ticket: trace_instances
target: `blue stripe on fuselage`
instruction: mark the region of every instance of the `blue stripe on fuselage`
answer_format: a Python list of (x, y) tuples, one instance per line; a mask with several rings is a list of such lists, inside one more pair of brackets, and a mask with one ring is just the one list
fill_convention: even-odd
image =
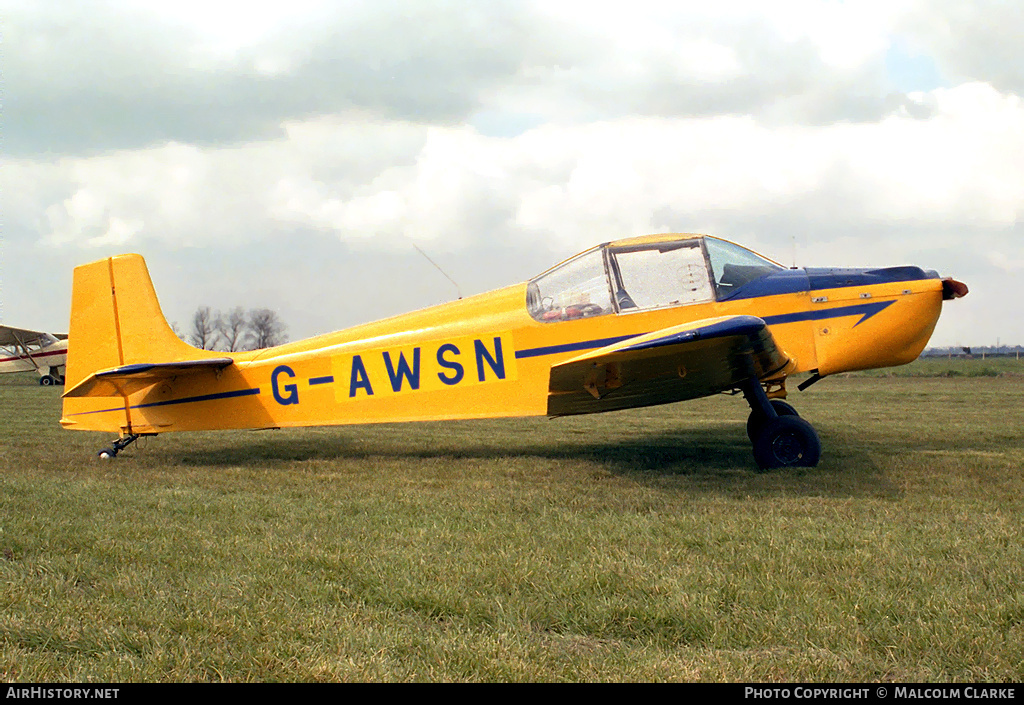
[[(180, 399), (167, 400), (136, 405), (129, 407), (131, 409), (137, 409), (170, 405), (215, 400), (242, 397), (256, 395), (260, 393), (259, 387), (218, 393), (188, 397)], [(124, 411), (124, 406), (111, 408), (84, 412), (80, 412), (70, 415), (85, 415), (117, 411)]]
[(635, 337), (635, 335), (626, 335), (607, 338), (550, 346), (515, 351), (515, 358), (518, 359), (550, 355), (560, 353), (586, 350), (604, 347), (610, 345)]
[(141, 404), (131, 407), (139, 409), (143, 408), (163, 406), (184, 403), (188, 403), (232, 398), (256, 395), (260, 393), (259, 388), (244, 389), (231, 391), (190, 397), (174, 400), (170, 400)]
[(786, 314), (764, 317), (765, 324), (771, 325), (814, 320), (823, 320), (861, 314), (862, 318), (853, 326), (855, 327), (883, 310), (896, 301), (882, 301), (854, 305), (823, 309), (802, 311)]
[[(774, 325), (804, 321), (821, 320), (857, 315), (861, 316), (855, 327), (885, 309), (896, 301), (880, 301), (839, 307), (808, 310), (760, 318), (766, 325)], [(517, 359), (545, 356), (567, 352), (590, 350), (603, 347), (646, 334), (640, 334), (576, 342), (572, 343), (519, 350), (515, 354)], [(716, 334), (734, 334), (748, 331), (729, 330), (730, 326), (726, 326), (719, 330), (713, 330), (710, 326), (706, 329), (699, 329), (681, 334), (680, 342), (684, 337), (710, 337)], [(745, 316), (742, 318), (758, 318), (751, 316)]]

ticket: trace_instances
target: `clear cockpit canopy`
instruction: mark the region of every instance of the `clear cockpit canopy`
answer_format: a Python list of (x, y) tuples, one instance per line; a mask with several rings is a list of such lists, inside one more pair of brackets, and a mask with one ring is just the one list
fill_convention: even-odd
[(530, 281), (527, 290), (527, 309), (537, 321), (549, 322), (686, 305), (725, 299), (747, 284), (785, 268), (751, 251), (723, 240), (702, 236), (671, 238), (643, 238), (606, 244), (580, 254)]

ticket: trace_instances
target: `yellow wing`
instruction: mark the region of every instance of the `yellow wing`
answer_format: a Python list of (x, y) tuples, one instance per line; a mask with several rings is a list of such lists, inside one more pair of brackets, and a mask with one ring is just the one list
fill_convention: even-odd
[(755, 376), (760, 379), (777, 374), (793, 361), (777, 346), (765, 322), (755, 316), (731, 316), (699, 320), (638, 336), (585, 354), (551, 367), (547, 414), (554, 416), (591, 413), (667, 403), (701, 397), (736, 388), (740, 382)]

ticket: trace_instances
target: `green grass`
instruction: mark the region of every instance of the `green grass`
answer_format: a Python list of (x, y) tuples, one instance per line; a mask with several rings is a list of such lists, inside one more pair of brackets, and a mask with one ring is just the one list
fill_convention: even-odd
[(825, 455), (819, 468), (756, 473), (744, 429), (747, 409), (741, 398), (725, 396), (678, 405), (584, 417), (161, 436), (144, 442), (106, 463), (94, 458), (108, 436), (59, 429), (59, 390), (12, 378), (1, 382), (0, 481), (0, 674), (14, 681), (1020, 681), (1024, 675), (1024, 448), (1024, 376), (923, 378), (854, 376), (826, 380), (789, 398), (820, 432)]

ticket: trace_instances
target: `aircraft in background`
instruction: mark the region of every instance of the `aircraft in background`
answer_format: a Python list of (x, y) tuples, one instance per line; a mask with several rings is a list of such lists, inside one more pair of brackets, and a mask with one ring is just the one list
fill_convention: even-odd
[(81, 266), (74, 273), (69, 357), (61, 423), (67, 429), (118, 432), (119, 438), (99, 456), (112, 457), (140, 436), (176, 431), (283, 427), (539, 415), (558, 416), (611, 411), (687, 400), (724, 392), (742, 393), (751, 410), (746, 427), (759, 468), (817, 465), (822, 447), (815, 431), (786, 401), (786, 380), (796, 373), (810, 373), (800, 389), (837, 372), (905, 364), (921, 354), (934, 328), (944, 301), (967, 294), (967, 286), (914, 266), (873, 269), (789, 269), (729, 241), (702, 235), (664, 234), (607, 242), (577, 255), (525, 283), (274, 348), (229, 354), (195, 349), (180, 340), (166, 323), (142, 256), (122, 255)]
[(40, 375), (39, 384), (45, 386), (64, 384), (68, 334), (52, 334), (47, 332), (16, 328), (0, 325), (0, 373), (35, 371)]

